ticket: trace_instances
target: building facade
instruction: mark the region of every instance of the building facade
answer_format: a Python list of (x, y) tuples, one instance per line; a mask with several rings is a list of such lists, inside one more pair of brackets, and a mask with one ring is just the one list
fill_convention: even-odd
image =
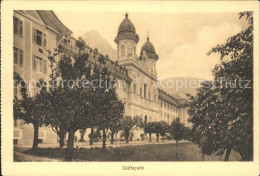
[[(60, 40), (62, 36), (69, 36), (72, 32), (62, 24), (56, 16), (52, 11), (40, 11), (24, 10), (26, 11), (18, 10), (20, 11), (15, 10), (13, 17), (13, 60), (14, 64), (13, 66), (14, 72), (18, 73), (24, 79), (26, 83), (29, 83), (29, 95), (32, 96), (39, 92), (38, 88), (35, 84), (37, 80), (42, 79), (48, 82), (49, 81), (50, 69), (47, 67), (50, 65), (45, 53), (39, 52), (40, 50), (44, 51), (49, 50), (51, 51), (57, 48), (58, 41)], [(31, 145), (33, 137), (33, 126), (30, 124), (25, 124), (20, 120), (15, 120), (14, 123), (14, 143), (17, 144)], [(39, 139), (40, 143), (47, 141), (51, 143), (57, 143), (57, 137), (55, 133), (49, 128), (39, 128)], [(20, 95), (19, 87), (14, 83), (14, 95), (19, 97)]]
[(131, 80), (128, 86), (127, 99), (127, 115), (133, 116), (137, 115), (143, 118), (143, 120), (148, 122), (155, 121), (164, 121), (170, 124), (175, 118), (179, 117), (184, 124), (188, 125), (187, 104), (186, 99), (178, 99), (162, 90), (158, 88), (157, 83), (157, 77), (156, 64), (159, 58), (153, 45), (148, 37), (146, 42), (142, 46), (140, 55), (137, 55), (136, 51), (137, 45), (139, 41), (139, 37), (137, 33), (134, 25), (128, 17), (127, 13), (125, 17), (119, 26), (116, 38), (114, 40), (117, 45), (118, 62), (120, 66), (122, 66), (127, 69), (128, 76)]
[[(117, 61), (115, 62), (104, 56), (106, 61), (106, 65), (119, 81), (122, 80), (127, 84), (117, 84), (117, 91), (118, 95), (126, 104), (126, 115), (132, 116), (138, 116), (142, 117), (144, 121), (148, 122), (157, 121), (164, 121), (170, 124), (175, 118), (179, 117), (184, 124), (188, 125), (187, 121), (188, 117), (187, 112), (187, 103), (185, 99), (179, 99), (158, 88), (157, 83), (157, 77), (156, 64), (159, 58), (153, 45), (148, 37), (146, 42), (142, 46), (140, 56), (135, 52), (139, 41), (139, 37), (134, 26), (126, 13), (125, 17), (119, 26), (117, 34), (114, 41), (117, 45)], [(97, 58), (96, 52), (85, 44), (83, 40), (78, 40), (72, 37), (72, 33), (57, 17), (52, 11), (20, 11), (14, 11), (13, 23), (14, 21), (14, 72), (18, 72), (26, 82), (35, 81), (42, 79), (48, 82), (50, 73), (49, 62), (44, 52), (38, 52), (48, 50), (52, 51), (57, 48), (65, 54), (80, 53), (79, 44), (83, 45), (84, 52), (90, 54), (89, 62), (98, 65), (100, 64)], [(14, 121), (14, 144), (31, 145), (33, 141), (33, 127), (29, 124), (25, 124), (20, 120)], [(40, 143), (53, 144), (58, 143), (58, 136), (49, 128), (40, 128), (39, 135)], [(31, 96), (35, 95), (39, 90), (35, 87), (29, 91)], [(135, 138), (139, 138), (143, 131), (136, 131)], [(19, 97), (19, 92), (15, 85), (14, 94)]]

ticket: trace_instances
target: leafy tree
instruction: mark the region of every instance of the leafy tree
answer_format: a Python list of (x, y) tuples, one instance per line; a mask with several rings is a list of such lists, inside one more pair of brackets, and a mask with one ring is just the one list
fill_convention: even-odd
[(60, 148), (63, 148), (64, 144), (64, 141), (66, 137), (67, 131), (60, 125), (55, 125), (51, 126), (52, 130), (58, 135), (59, 139)]
[(122, 127), (125, 136), (126, 142), (127, 144), (129, 141), (130, 132), (135, 129), (139, 127), (141, 128), (143, 127), (143, 123), (142, 118), (138, 116), (134, 116), (133, 118), (130, 116), (126, 116), (125, 118), (124, 116), (123, 123), (123, 129)]
[[(68, 132), (68, 138), (66, 154), (65, 158), (67, 161), (71, 161), (73, 156), (73, 149), (75, 132), (80, 129), (86, 128), (90, 122), (90, 113), (93, 108), (93, 99), (95, 95), (91, 89), (84, 88), (74, 84), (82, 83), (90, 74), (90, 67), (87, 67), (88, 54), (77, 56), (72, 57), (64, 56), (57, 62), (56, 67), (51, 68), (52, 73), (56, 75), (56, 77), (52, 77), (52, 83), (50, 90), (48, 98), (49, 98), (48, 104), (45, 105), (48, 107), (48, 118), (47, 120), (52, 127), (58, 127)], [(59, 84), (55, 84), (59, 80), (63, 82)], [(51, 56), (49, 59), (53, 59)]]
[(114, 137), (116, 133), (117, 133), (121, 130), (122, 130), (123, 123), (123, 119), (116, 120), (116, 117), (111, 123), (109, 128), (111, 132), (111, 144), (115, 143), (114, 142)]
[[(49, 103), (53, 106), (49, 107), (46, 103), (46, 109), (47, 109), (45, 113), (46, 115), (44, 121), (45, 126), (49, 126), (56, 133), (59, 138), (59, 142), (61, 149), (64, 145), (64, 141), (66, 137), (67, 132), (64, 126), (64, 125), (61, 124), (59, 119), (62, 119), (63, 114), (60, 108), (62, 103), (61, 101), (57, 101), (58, 99), (59, 91), (63, 91), (62, 90), (58, 85), (58, 79), (60, 76), (58, 64), (60, 63), (55, 60), (55, 59), (58, 54), (59, 54), (58, 50), (54, 50), (54, 52), (49, 51), (51, 50), (46, 50), (47, 54), (41, 49), (39, 49), (39, 52), (44, 54), (48, 59), (50, 62), (50, 72), (51, 70), (49, 85), (48, 99)], [(52, 91), (56, 89), (55, 93)]]
[(86, 132), (86, 128), (81, 129), (79, 130), (80, 134), (80, 142), (84, 142), (84, 136)]
[[(99, 141), (100, 140), (102, 136), (100, 130), (101, 129), (97, 129), (95, 132), (93, 128), (92, 140), (95, 142)], [(91, 138), (91, 132), (89, 135), (89, 138)]]
[(190, 104), (188, 113), (191, 115), (189, 120), (192, 124), (193, 122), (191, 140), (201, 148), (202, 156), (202, 161), (205, 154), (207, 155), (211, 155), (216, 152), (219, 147), (220, 143), (216, 142), (216, 138), (217, 140), (220, 136), (221, 134), (219, 129), (214, 130), (213, 128), (212, 128), (214, 124), (218, 124), (223, 120), (224, 120), (222, 116), (216, 116), (219, 118), (211, 118), (211, 116), (214, 112), (216, 110), (216, 113), (220, 114), (221, 108), (217, 111), (217, 109), (214, 109), (217, 105), (214, 103), (210, 104), (206, 102), (210, 102), (216, 100), (216, 95), (213, 90), (212, 87), (213, 87), (211, 82), (204, 82), (201, 88), (197, 90), (197, 97), (190, 97)]
[(123, 119), (125, 110), (124, 103), (120, 100), (119, 99), (117, 95), (115, 93), (115, 89), (114, 92), (113, 97), (110, 99), (109, 104), (110, 102), (110, 107), (107, 112), (108, 112), (107, 115), (110, 120), (108, 124), (108, 128), (110, 129), (111, 133), (111, 143), (112, 145), (114, 141), (114, 137), (115, 133), (116, 133), (122, 129)]
[(161, 130), (161, 123), (159, 122), (155, 122), (154, 125), (155, 125), (154, 128), (156, 136), (156, 141), (159, 142), (159, 138)]
[(14, 112), (14, 120), (19, 119), (23, 120), (23, 123), (30, 124), (32, 124), (34, 129), (34, 133), (33, 144), (32, 148), (37, 150), (38, 146), (38, 139), (39, 127), (43, 126), (44, 125), (44, 121), (45, 113), (44, 105), (46, 102), (46, 85), (44, 81), (43, 80), (39, 80), (37, 84), (38, 89), (41, 85), (42, 87), (39, 93), (31, 97), (28, 93), (28, 84), (21, 78), (19, 74), (15, 73), (14, 74), (14, 81), (20, 86), (21, 98), (15, 97), (14, 100), (13, 104)]
[[(196, 97), (190, 97), (190, 120), (193, 124), (193, 128), (192, 131), (194, 132), (193, 140), (197, 142), (202, 149), (203, 153), (210, 154), (217, 154), (222, 155), (225, 151), (225, 156), (224, 160), (228, 161), (232, 149), (238, 152), (243, 160), (249, 161), (253, 159), (253, 19), (252, 12), (241, 12), (239, 18), (246, 17), (249, 27), (245, 30), (228, 39), (225, 44), (219, 45), (213, 48), (208, 54), (215, 53), (220, 53), (221, 64), (216, 65), (213, 71), (214, 77), (214, 82), (205, 82), (203, 87), (199, 89)], [(194, 137), (197, 133), (198, 137)]]
[(173, 139), (175, 139), (176, 143), (176, 158), (178, 161), (178, 142), (184, 138), (184, 125), (181, 123), (179, 118), (176, 118), (176, 120), (173, 120), (170, 127), (170, 132)]
[(187, 127), (184, 126), (184, 140), (191, 141), (191, 139), (192, 133), (191, 128)]
[[(106, 147), (106, 139), (107, 135), (106, 134), (109, 128), (111, 128), (113, 133), (114, 133), (118, 124), (123, 117), (124, 111), (124, 105), (122, 101), (118, 98), (115, 85), (116, 81), (110, 74), (108, 71), (108, 69), (105, 65), (106, 61), (105, 57), (101, 55), (101, 56), (98, 57), (99, 63), (99, 67), (95, 66), (93, 71), (95, 79), (99, 80), (98, 82), (98, 86), (93, 86), (95, 87), (94, 91), (96, 95), (94, 101), (95, 108), (91, 113), (95, 120), (95, 125), (103, 131), (103, 143), (102, 148), (105, 149)], [(112, 139), (113, 141), (113, 136)]]
[(152, 133), (154, 133), (156, 131), (155, 128), (156, 125), (155, 122), (147, 122), (149, 123), (145, 123), (144, 128), (144, 132), (149, 134), (149, 142), (153, 141), (152, 140), (151, 135), (152, 137)]
[[(166, 135), (166, 134), (169, 130), (169, 126), (165, 121), (161, 121), (160, 123), (159, 121), (159, 132), (162, 138), (162, 141), (164, 141), (164, 139)], [(157, 141), (158, 143), (158, 140)]]

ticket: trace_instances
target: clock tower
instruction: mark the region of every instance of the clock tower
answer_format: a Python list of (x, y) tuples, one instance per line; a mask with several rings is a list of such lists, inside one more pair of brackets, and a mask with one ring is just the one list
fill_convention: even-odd
[(155, 51), (155, 49), (152, 43), (150, 41), (148, 36), (147, 39), (146, 44), (145, 42), (141, 49), (141, 53), (140, 54), (144, 63), (143, 64), (145, 65), (148, 70), (148, 72), (153, 73), (151, 74), (157, 75), (156, 68), (156, 62), (159, 58)]

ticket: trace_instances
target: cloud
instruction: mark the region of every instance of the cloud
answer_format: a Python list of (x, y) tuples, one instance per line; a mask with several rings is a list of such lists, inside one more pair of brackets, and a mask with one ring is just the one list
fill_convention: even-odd
[(212, 26), (207, 25), (203, 26), (199, 29), (197, 31), (194, 35), (196, 35), (195, 40), (186, 43), (178, 46), (173, 49), (171, 53), (165, 54), (161, 54), (160, 59), (157, 64), (158, 77), (162, 78), (173, 77), (184, 77), (188, 76), (191, 77), (195, 77), (205, 79), (211, 79), (213, 78), (212, 74), (212, 70), (216, 64), (220, 62), (219, 58), (219, 54), (213, 54), (208, 57), (206, 53), (211, 50), (211, 48), (226, 41), (226, 39), (238, 33), (242, 30), (240, 25), (233, 23), (223, 23), (219, 25), (210, 25)]

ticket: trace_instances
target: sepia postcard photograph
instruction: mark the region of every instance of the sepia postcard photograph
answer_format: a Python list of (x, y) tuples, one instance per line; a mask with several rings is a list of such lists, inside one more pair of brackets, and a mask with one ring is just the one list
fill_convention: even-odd
[(1, 121), (2, 175), (219, 175), (238, 175), (255, 176), (259, 175), (259, 3), (255, 1), (194, 1), (47, 1), (3, 1), (1, 9)]

